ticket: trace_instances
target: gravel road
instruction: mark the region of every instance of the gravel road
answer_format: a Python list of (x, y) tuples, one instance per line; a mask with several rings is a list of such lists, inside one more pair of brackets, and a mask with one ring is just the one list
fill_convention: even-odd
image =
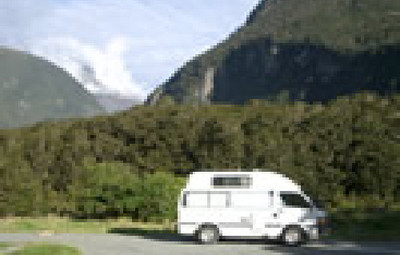
[(261, 241), (222, 241), (216, 245), (199, 245), (194, 243), (191, 239), (172, 234), (142, 235), (102, 234), (57, 234), (49, 236), (40, 236), (36, 234), (0, 234), (0, 242), (45, 242), (65, 244), (77, 247), (81, 249), (85, 255), (174, 255), (178, 254), (199, 255), (243, 255), (264, 254), (268, 255), (277, 254), (348, 254), (400, 254), (400, 242), (388, 242), (364, 243), (342, 242), (318, 243), (310, 244), (300, 247), (291, 248), (272, 243), (266, 244)]

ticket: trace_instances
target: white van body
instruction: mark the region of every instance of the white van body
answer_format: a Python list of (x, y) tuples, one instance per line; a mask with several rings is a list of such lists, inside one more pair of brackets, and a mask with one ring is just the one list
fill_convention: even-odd
[(248, 238), (261, 237), (271, 239), (281, 238), (284, 231), (290, 227), (296, 227), (309, 239), (318, 239), (318, 217), (324, 217), (325, 213), (315, 208), (310, 198), (302, 192), (301, 187), (284, 175), (272, 172), (194, 172), (189, 177), (186, 187), (182, 190), (180, 199), (178, 203), (178, 233), (185, 235), (196, 235), (203, 226), (213, 226), (218, 232), (218, 237), (241, 237)]

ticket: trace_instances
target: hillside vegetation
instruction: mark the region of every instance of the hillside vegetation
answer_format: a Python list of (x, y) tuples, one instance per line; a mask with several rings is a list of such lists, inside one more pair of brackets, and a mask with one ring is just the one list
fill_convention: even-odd
[(315, 198), (325, 201), (328, 208), (397, 208), (400, 201), (400, 164), (398, 156), (400, 152), (400, 96), (382, 97), (372, 94), (359, 94), (351, 97), (343, 97), (323, 105), (299, 102), (291, 104), (280, 104), (262, 100), (254, 100), (243, 106), (218, 105), (201, 107), (174, 105), (166, 100), (155, 106), (139, 106), (116, 115), (56, 123), (43, 123), (30, 128), (0, 131), (0, 215), (25, 215), (54, 213), (79, 217), (104, 217), (129, 216), (137, 219), (168, 218), (173, 219), (175, 215), (175, 203), (186, 174), (197, 169), (240, 169), (263, 168), (284, 173), (298, 182)]
[(400, 2), (396, 0), (268, 0), (263, 0), (249, 16), (248, 21), (228, 38), (208, 51), (196, 57), (181, 68), (167, 81), (158, 88), (148, 99), (149, 103), (156, 102), (158, 98), (168, 95), (178, 102), (199, 104), (199, 98), (207, 70), (215, 70), (214, 90), (207, 98), (212, 102), (241, 104), (252, 98), (268, 99), (285, 98), (292, 101), (301, 100), (312, 102), (326, 102), (339, 96), (346, 95), (365, 90), (375, 91), (381, 94), (398, 93), (399, 85)]
[(43, 59), (31, 55), (27, 53), (16, 51), (0, 47), (0, 128), (7, 128), (25, 126), (41, 121), (48, 120), (56, 120), (71, 117), (91, 116), (105, 112), (98, 104), (94, 96), (90, 95), (79, 83), (63, 70)]

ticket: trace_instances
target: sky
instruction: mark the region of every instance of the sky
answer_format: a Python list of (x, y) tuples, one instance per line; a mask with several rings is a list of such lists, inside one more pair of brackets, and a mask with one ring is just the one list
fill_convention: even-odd
[(84, 85), (86, 89), (92, 92), (115, 93), (144, 100), (149, 93), (168, 78), (187, 61), (216, 44), (245, 22), (247, 16), (260, 0), (0, 0), (0, 45), (20, 50), (25, 50), (49, 60), (67, 71)]

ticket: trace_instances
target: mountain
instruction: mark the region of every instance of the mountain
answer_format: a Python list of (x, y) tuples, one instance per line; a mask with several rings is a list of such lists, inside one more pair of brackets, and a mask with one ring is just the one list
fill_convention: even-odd
[(108, 112), (111, 113), (128, 109), (136, 105), (138, 105), (144, 103), (140, 99), (133, 97), (121, 95), (117, 93), (93, 93), (93, 94), (96, 98), (97, 102)]
[(93, 67), (85, 63), (81, 63), (80, 73), (77, 78), (83, 86), (87, 88), (91, 88), (91, 94), (95, 96), (97, 101), (107, 112), (112, 113), (118, 111), (126, 110), (135, 105), (142, 104), (142, 100), (138, 98), (131, 95), (125, 95), (118, 92), (110, 92), (110, 89), (99, 80), (96, 76), (96, 72)]
[(154, 104), (159, 98), (167, 96), (181, 103), (217, 102), (226, 103), (243, 103), (251, 99), (290, 100), (302, 100), (310, 102), (320, 101), (324, 102), (339, 96), (363, 90), (374, 91), (384, 95), (399, 92), (400, 82), (400, 1), (394, 0), (274, 0), (262, 0), (248, 17), (246, 23), (228, 38), (213, 48), (189, 61), (148, 97), (147, 103)]
[(104, 112), (103, 108), (96, 102), (96, 98), (88, 93), (78, 82), (62, 69), (41, 58), (26, 53), (5, 48), (0, 48), (0, 128), (8, 128), (29, 125), (41, 121), (74, 117), (93, 116)]

